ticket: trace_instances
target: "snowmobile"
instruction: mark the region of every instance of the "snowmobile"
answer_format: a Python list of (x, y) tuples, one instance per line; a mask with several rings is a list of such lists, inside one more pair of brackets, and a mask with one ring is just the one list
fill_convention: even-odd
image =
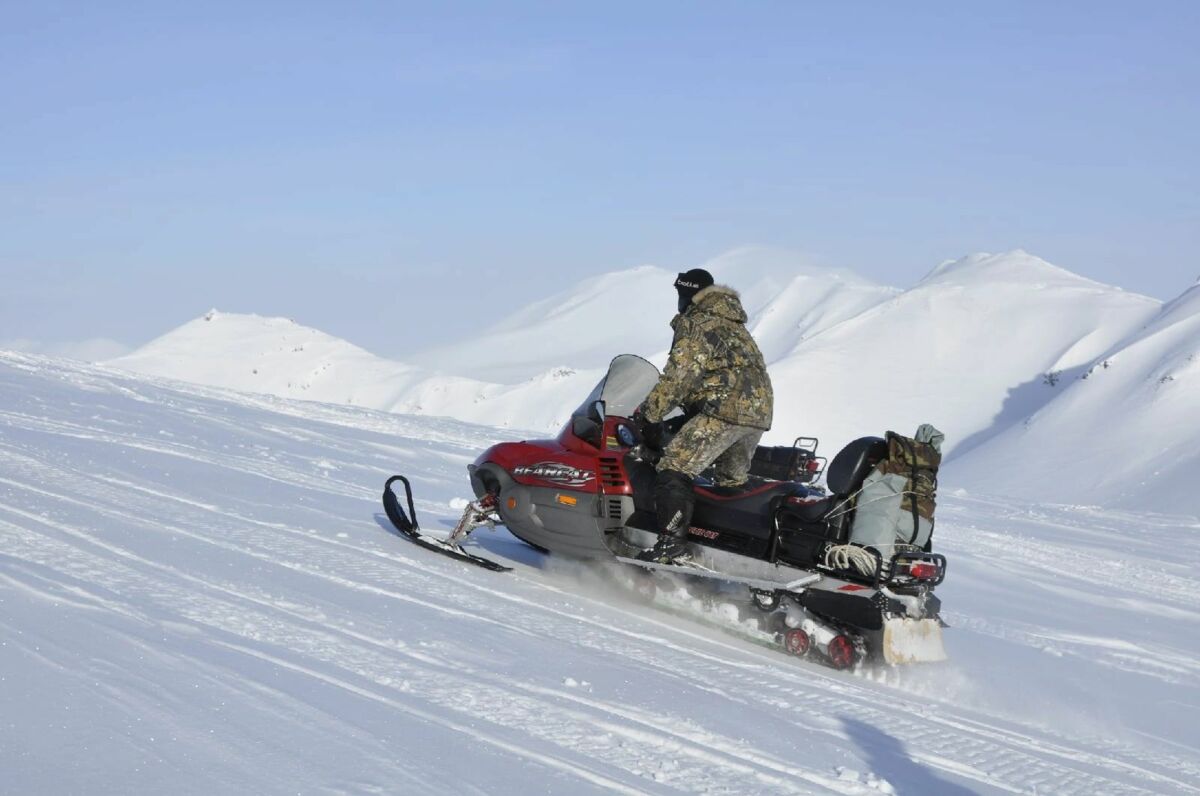
[[(509, 568), (463, 549), (462, 544), (477, 527), (504, 525), (513, 536), (543, 552), (585, 560), (614, 561), (636, 568), (647, 578), (675, 575), (695, 582), (713, 581), (749, 590), (749, 598), (787, 653), (815, 657), (836, 669), (879, 659), (891, 664), (942, 660), (940, 602), (933, 590), (945, 578), (946, 558), (931, 551), (930, 544), (869, 547), (850, 543), (858, 498), (868, 474), (888, 455), (888, 443), (880, 437), (863, 437), (848, 444), (830, 461), (816, 455), (818, 440), (800, 437), (791, 447), (761, 447), (755, 455), (749, 483), (737, 488), (721, 488), (702, 476), (695, 481), (695, 508), (688, 538), (693, 560), (677, 565), (638, 561), (636, 555), (656, 542), (654, 496), (656, 450), (640, 435), (631, 417), (660, 377), (656, 367), (638, 356), (625, 354), (614, 358), (606, 374), (570, 418), (556, 439), (499, 443), (486, 450), (467, 468), (475, 497), (447, 539), (427, 536), (417, 525), (410, 485), (402, 475), (389, 478), (384, 491), (384, 508), (395, 527), (425, 548), (500, 572)], [(406, 488), (409, 514), (405, 515), (392, 486), (399, 481)], [(660, 449), (686, 417), (668, 419)], [(824, 473), (825, 488), (814, 485)]]

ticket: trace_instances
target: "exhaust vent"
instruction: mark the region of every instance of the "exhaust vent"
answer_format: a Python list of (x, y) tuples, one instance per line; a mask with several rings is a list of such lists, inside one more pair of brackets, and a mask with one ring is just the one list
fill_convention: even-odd
[(604, 507), (605, 527), (610, 531), (619, 531), (619, 529), (625, 527), (625, 513), (623, 501), (618, 497), (609, 497), (605, 502), (600, 504)]
[(601, 457), (599, 470), (601, 483), (604, 488), (623, 488), (627, 485), (621, 468), (619, 459), (611, 457)]

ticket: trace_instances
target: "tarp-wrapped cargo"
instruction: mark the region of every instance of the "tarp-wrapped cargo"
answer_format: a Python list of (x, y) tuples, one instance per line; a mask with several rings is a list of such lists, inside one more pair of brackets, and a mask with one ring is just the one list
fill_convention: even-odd
[(927, 549), (933, 529), (938, 468), (941, 460), (941, 446), (945, 436), (932, 425), (922, 424), (912, 439), (891, 431), (887, 433), (888, 454), (865, 479), (856, 500), (855, 512), (849, 535), (850, 543), (875, 548), (887, 561), (899, 545)]

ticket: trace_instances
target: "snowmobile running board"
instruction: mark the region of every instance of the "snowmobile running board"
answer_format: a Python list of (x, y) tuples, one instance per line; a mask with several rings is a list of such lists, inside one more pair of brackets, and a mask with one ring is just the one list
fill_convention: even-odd
[[(466, 551), (458, 544), (427, 535), (422, 532), (417, 521), (410, 482), (404, 476), (394, 475), (386, 481), (383, 496), (383, 504), (386, 515), (398, 532), (423, 548), (497, 572), (510, 571), (512, 568)], [(391, 486), (396, 481), (401, 482), (405, 487), (408, 510), (407, 516)]]
[(617, 556), (616, 560), (622, 563), (636, 566), (651, 571), (660, 571), (719, 580), (726, 582), (743, 584), (755, 589), (766, 591), (794, 591), (813, 584), (821, 580), (823, 576), (815, 573), (787, 582), (774, 581), (758, 578), (728, 574), (711, 569), (698, 564), (667, 564), (644, 561), (633, 558)]

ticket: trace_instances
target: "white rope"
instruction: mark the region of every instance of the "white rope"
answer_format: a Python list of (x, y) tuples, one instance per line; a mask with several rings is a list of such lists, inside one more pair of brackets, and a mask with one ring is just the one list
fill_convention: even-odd
[(846, 570), (854, 568), (866, 576), (874, 576), (877, 568), (877, 557), (865, 548), (849, 544), (830, 547), (826, 552), (825, 559), (825, 565), (833, 569)]
[[(831, 546), (827, 549), (824, 560), (825, 566), (835, 569), (844, 570), (854, 569), (866, 576), (872, 577), (876, 574), (877, 560), (882, 561), (882, 552), (878, 560), (874, 554), (865, 548), (850, 544)], [(861, 503), (854, 502), (866, 487), (862, 487), (833, 507), (825, 517), (826, 523), (852, 511), (875, 502), (894, 499), (897, 493), (883, 495)], [(902, 501), (906, 495), (914, 500), (919, 499), (916, 491), (906, 490), (898, 494)], [(894, 549), (902, 545), (890, 545)]]
[(861, 487), (859, 490), (849, 495), (841, 502), (832, 508), (825, 518), (828, 521), (841, 516), (851, 510), (854, 499), (862, 492)]

